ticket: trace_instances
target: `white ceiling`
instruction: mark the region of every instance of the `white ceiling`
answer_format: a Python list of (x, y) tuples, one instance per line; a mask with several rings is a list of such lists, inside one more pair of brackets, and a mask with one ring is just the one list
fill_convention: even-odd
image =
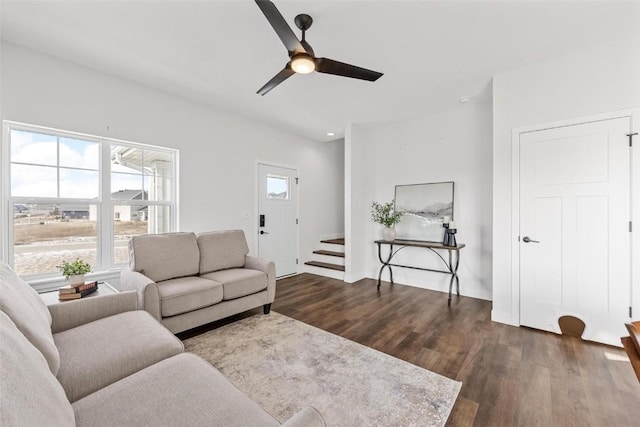
[[(416, 1), (396, 0), (380, 1), (274, 0), (275, 4), (294, 29), (293, 18), (299, 13), (309, 13), (315, 20), (306, 37), (318, 55), (383, 72), (384, 76), (374, 83), (317, 73), (294, 76), (262, 98), (255, 92), (284, 66), (288, 59), (286, 50), (253, 0), (217, 1), (209, 0), (183, 1), (13, 1), (1, 0), (1, 39), (200, 102), (320, 141), (330, 140), (342, 135), (347, 123), (370, 123), (396, 121), (454, 107), (462, 96), (490, 98), (490, 78), (500, 72), (595, 45), (635, 36), (639, 20), (640, 2), (604, 1)], [(335, 137), (325, 136), (328, 131), (337, 132)]]

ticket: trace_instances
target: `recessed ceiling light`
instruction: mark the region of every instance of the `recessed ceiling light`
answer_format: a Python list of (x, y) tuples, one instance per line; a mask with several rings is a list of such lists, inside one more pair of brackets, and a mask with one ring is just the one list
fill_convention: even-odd
[(469, 97), (463, 97), (458, 100), (460, 102), (458, 103), (464, 104), (469, 102), (473, 98)]
[(335, 136), (335, 133), (333, 132), (327, 132), (326, 135), (329, 136)]

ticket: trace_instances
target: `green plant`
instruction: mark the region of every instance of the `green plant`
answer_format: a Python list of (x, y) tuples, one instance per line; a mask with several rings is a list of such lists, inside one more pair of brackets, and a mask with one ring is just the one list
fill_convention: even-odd
[(387, 203), (381, 204), (374, 201), (372, 204), (372, 218), (374, 222), (381, 224), (389, 228), (400, 222), (403, 213), (395, 211), (394, 206), (394, 200)]
[(76, 275), (82, 275), (91, 272), (91, 266), (87, 263), (83, 261), (78, 257), (76, 260), (70, 263), (64, 260), (60, 266), (56, 266), (62, 273), (67, 279), (71, 276)]

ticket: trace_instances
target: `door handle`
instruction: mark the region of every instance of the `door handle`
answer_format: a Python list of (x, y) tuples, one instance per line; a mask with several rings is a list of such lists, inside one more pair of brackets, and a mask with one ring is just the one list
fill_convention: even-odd
[(260, 234), (262, 235), (266, 234), (270, 234), (269, 233), (262, 230), (260, 230)]
[(522, 240), (523, 240), (524, 243), (540, 243), (539, 241), (531, 239), (529, 236), (524, 236)]

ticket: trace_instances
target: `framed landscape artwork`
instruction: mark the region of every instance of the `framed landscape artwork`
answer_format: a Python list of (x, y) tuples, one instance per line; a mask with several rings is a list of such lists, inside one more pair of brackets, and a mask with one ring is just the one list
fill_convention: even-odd
[(454, 186), (454, 182), (433, 183), (406, 185), (396, 185), (395, 190), (395, 210), (403, 213), (401, 220), (396, 226), (397, 239), (413, 240), (433, 242), (442, 242), (444, 233), (443, 225), (443, 217), (448, 217), (453, 221)]

